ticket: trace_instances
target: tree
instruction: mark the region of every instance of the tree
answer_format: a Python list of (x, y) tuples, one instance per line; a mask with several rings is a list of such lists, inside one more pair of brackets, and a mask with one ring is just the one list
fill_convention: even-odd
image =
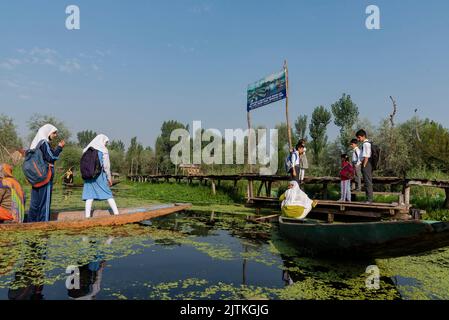
[(22, 142), (18, 135), (17, 130), (12, 118), (7, 117), (6, 115), (0, 114), (0, 142), (1, 146), (9, 150), (21, 148), (22, 146)]
[(128, 168), (129, 174), (138, 174), (140, 173), (141, 159), (141, 153), (143, 150), (143, 146), (139, 143), (137, 141), (137, 137), (132, 137), (130, 145), (126, 154), (126, 160)]
[(188, 127), (177, 121), (171, 120), (169, 121), (164, 121), (161, 128), (161, 133), (156, 141), (156, 158), (158, 167), (157, 169), (158, 173), (174, 173), (175, 169), (175, 165), (171, 162), (170, 155), (171, 150), (179, 141), (170, 141), (170, 137), (173, 130), (178, 129), (184, 129), (188, 130)]
[(52, 116), (38, 114), (34, 114), (28, 122), (28, 126), (30, 133), (28, 137), (31, 143), (36, 134), (39, 129), (46, 124), (51, 124), (55, 126), (58, 130), (59, 140), (65, 140), (66, 142), (70, 141), (71, 134), (69, 130), (63, 122), (58, 120)]
[(93, 131), (89, 130), (85, 130), (77, 133), (78, 143), (79, 146), (83, 148), (85, 148), (97, 135), (97, 133)]
[(22, 148), (22, 142), (17, 133), (16, 127), (12, 119), (0, 113), (0, 160), (4, 163), (7, 159), (10, 160), (10, 153), (18, 149)]
[(357, 106), (351, 99), (350, 95), (343, 94), (341, 98), (335, 103), (331, 105), (332, 112), (334, 116), (334, 122), (340, 129), (340, 142), (343, 150), (347, 150), (350, 140), (354, 137), (355, 133), (353, 128), (358, 119), (359, 115), (359, 111)]
[(124, 153), (125, 151), (125, 144), (120, 140), (112, 140), (109, 145), (108, 149), (118, 151)]
[(65, 150), (61, 153), (59, 161), (58, 160), (57, 165), (65, 170), (67, 170), (72, 167), (76, 170), (79, 169), (80, 165), (80, 160), (82, 156), (82, 152), (83, 150), (80, 146), (76, 145), (68, 145), (63, 149)]
[(330, 124), (332, 116), (330, 112), (323, 106), (318, 106), (320, 107), (316, 107), (312, 115), (311, 123), (309, 127), (310, 135), (312, 140), (310, 144), (311, 145), (313, 158), (315, 163), (318, 164), (320, 163), (320, 157), (323, 149), (326, 147), (328, 138), (326, 134), (327, 130), (327, 126)]
[(295, 132), (297, 140), (304, 139), (306, 139), (307, 133), (306, 135), (307, 129), (308, 119), (307, 115), (300, 115), (295, 122)]

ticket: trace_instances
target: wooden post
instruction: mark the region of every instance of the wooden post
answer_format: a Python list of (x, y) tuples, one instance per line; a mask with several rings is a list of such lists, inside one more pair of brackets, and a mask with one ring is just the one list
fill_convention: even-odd
[(334, 224), (334, 214), (332, 213), (328, 213), (328, 223), (332, 224), (333, 222)]
[(328, 184), (329, 183), (325, 182), (323, 184), (323, 199), (326, 200), (328, 199)]
[(284, 63), (284, 68), (286, 80), (286, 116), (287, 130), (288, 136), (289, 150), (293, 149), (292, 148), (292, 138), (290, 122), (289, 117), (288, 101), (289, 99), (289, 86), (288, 69), (287, 60), (285, 60)]
[(446, 200), (445, 198), (444, 208), (449, 209), (449, 188), (445, 188), (444, 191), (445, 189)]
[(270, 181), (268, 182), (267, 195), (269, 197), (271, 197), (272, 183), (272, 181)]
[(410, 201), (411, 195), (410, 197), (411, 192), (411, 188), (410, 185), (407, 184), (404, 189), (404, 201), (406, 206), (409, 206), (410, 205)]
[(212, 190), (213, 195), (216, 195), (216, 190), (215, 181), (213, 180), (211, 180)]

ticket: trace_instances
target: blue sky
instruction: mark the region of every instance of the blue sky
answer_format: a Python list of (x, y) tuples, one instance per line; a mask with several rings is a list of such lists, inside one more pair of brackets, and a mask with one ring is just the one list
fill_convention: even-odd
[[(193, 120), (202, 120), (204, 128), (246, 128), (246, 89), (248, 84), (281, 69), (284, 59), (288, 59), (290, 78), (290, 104), (292, 120), (300, 114), (311, 114), (315, 106), (324, 105), (328, 107), (344, 93), (351, 94), (360, 109), (362, 117), (371, 119), (374, 124), (391, 112), (390, 95), (396, 96), (399, 106), (398, 120), (405, 120), (411, 117), (415, 108), (419, 108), (420, 117), (432, 117), (449, 127), (447, 112), (449, 102), (449, 1), (386, 0), (316, 0), (312, 1), (216, 0), (119, 1), (91, 0), (49, 1), (0, 0), (0, 112), (15, 118), (22, 136), (27, 135), (26, 122), (33, 113), (51, 114), (63, 120), (74, 133), (88, 128), (127, 142), (135, 135), (146, 145), (153, 145), (163, 120), (174, 119), (191, 124)], [(283, 102), (256, 110), (252, 113), (254, 124), (271, 127), (284, 120)], [(78, 5), (81, 11), (81, 30), (69, 31), (65, 28), (65, 7), (72, 4)], [(371, 4), (380, 6), (382, 30), (366, 30), (365, 25), (365, 8)], [(333, 139), (337, 133), (335, 126), (330, 126), (329, 134)]]

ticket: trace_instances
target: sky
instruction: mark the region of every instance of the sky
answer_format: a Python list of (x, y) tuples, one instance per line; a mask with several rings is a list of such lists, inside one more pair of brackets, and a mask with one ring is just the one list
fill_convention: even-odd
[[(392, 106), (389, 96), (394, 95), (398, 104), (398, 122), (412, 118), (417, 107), (420, 118), (431, 117), (449, 128), (449, 0), (413, 0), (290, 0), (269, 1), (263, 0), (135, 0), (131, 1), (81, 0), (0, 0), (0, 112), (14, 118), (22, 137), (28, 136), (27, 121), (35, 113), (52, 115), (63, 121), (73, 133), (88, 129), (107, 134), (112, 139), (120, 139), (127, 143), (134, 135), (145, 145), (153, 146), (164, 120), (177, 120), (191, 126), (194, 120), (202, 121), (204, 128), (231, 129), (246, 128), (246, 89), (249, 84), (281, 69), (286, 58), (289, 68), (290, 96), (289, 103), (291, 122), (302, 114), (310, 115), (318, 105), (329, 107), (345, 93), (349, 94), (358, 106), (362, 117), (376, 124), (391, 113)], [(284, 101), (252, 111), (253, 124), (271, 128), (285, 120)], [(368, 30), (365, 26), (367, 6), (373, 4), (380, 8), (381, 30)], [(77, 5), (80, 10), (80, 30), (67, 30), (65, 25), (68, 5)], [(329, 138), (334, 139), (338, 132), (334, 124), (329, 127)]]

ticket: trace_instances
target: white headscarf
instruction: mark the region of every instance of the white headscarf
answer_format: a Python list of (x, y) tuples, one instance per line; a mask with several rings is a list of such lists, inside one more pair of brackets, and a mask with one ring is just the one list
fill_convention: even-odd
[(49, 142), (49, 136), (53, 133), (57, 132), (58, 130), (56, 127), (50, 124), (46, 124), (39, 129), (36, 135), (31, 144), (30, 149), (35, 149), (41, 141), (45, 140), (43, 141)]
[(307, 195), (307, 194), (300, 189), (298, 184), (297, 181), (291, 181), (289, 184), (293, 185), (293, 188), (287, 190), (286, 193), (286, 198), (282, 203), (282, 207), (287, 206), (300, 206), (305, 208), (305, 210), (308, 210), (312, 208), (313, 202)]
[(101, 135), (97, 135), (83, 151), (83, 153), (87, 152), (89, 148), (93, 148), (94, 149), (102, 152), (103, 154), (107, 154), (108, 152), (108, 150), (106, 146), (106, 143), (109, 142), (109, 138), (105, 135), (103, 134), (99, 134)]

